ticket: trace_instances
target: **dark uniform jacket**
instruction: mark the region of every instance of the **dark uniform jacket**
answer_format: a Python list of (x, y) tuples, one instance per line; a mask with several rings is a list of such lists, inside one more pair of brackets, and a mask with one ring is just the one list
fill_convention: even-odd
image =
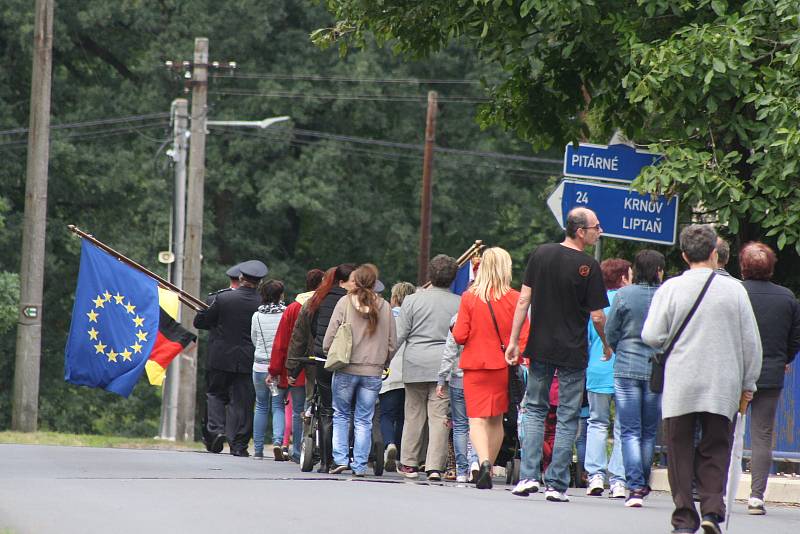
[(758, 326), (763, 350), (763, 359), (760, 376), (757, 381), (757, 390), (782, 388), (784, 384), (785, 365), (792, 363), (798, 350), (800, 350), (800, 306), (791, 290), (768, 281), (756, 280), (745, 280), (743, 284), (748, 294)]
[(212, 331), (213, 335), (209, 336), (208, 347), (208, 369), (251, 374), (254, 357), (254, 347), (250, 336), (252, 317), (262, 302), (255, 288), (242, 286), (235, 290), (218, 293), (208, 310), (199, 312), (195, 317), (193, 323), (196, 328)]
[(347, 294), (347, 290), (338, 286), (334, 286), (322, 301), (318, 310), (315, 316), (312, 320), (311, 328), (314, 335), (313, 355), (318, 360), (326, 360), (326, 356), (323, 350), (323, 341), (335, 307), (339, 300)]

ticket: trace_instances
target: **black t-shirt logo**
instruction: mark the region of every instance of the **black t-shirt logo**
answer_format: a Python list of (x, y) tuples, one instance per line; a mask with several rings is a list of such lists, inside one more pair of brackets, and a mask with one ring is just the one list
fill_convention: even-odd
[(581, 265), (579, 268), (578, 272), (580, 276), (585, 277), (589, 276), (590, 270), (590, 266), (588, 265)]

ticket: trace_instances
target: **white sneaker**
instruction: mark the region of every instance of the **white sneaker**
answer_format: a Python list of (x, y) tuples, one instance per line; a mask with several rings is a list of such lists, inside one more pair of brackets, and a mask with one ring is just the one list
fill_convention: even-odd
[(539, 491), (540, 487), (538, 480), (528, 479), (523, 479), (518, 482), (516, 486), (512, 489), (511, 494), (519, 496), (527, 496), (531, 494)]
[(642, 507), (644, 499), (639, 493), (632, 492), (630, 496), (626, 499), (625, 504), (626, 507)]
[(763, 500), (758, 498), (750, 497), (748, 501), (748, 515), (765, 515), (766, 513), (764, 502)]
[(472, 462), (470, 468), (470, 473), (468, 479), (469, 482), (474, 482), (477, 480), (480, 469), (480, 466), (478, 462)]
[(586, 492), (587, 495), (592, 496), (601, 496), (605, 488), (605, 484), (603, 475), (597, 474), (590, 477), (588, 486)]
[(395, 444), (391, 443), (386, 447), (385, 453), (384, 466), (385, 471), (390, 472), (397, 472), (397, 448)]
[(457, 483), (467, 483), (468, 479), (467, 475), (457, 475), (456, 480)]
[(566, 493), (559, 491), (551, 486), (548, 486), (545, 492), (545, 500), (553, 502), (569, 502), (569, 498)]
[(624, 482), (620, 481), (616, 481), (611, 484), (609, 497), (616, 499), (624, 499), (626, 496), (626, 486)]

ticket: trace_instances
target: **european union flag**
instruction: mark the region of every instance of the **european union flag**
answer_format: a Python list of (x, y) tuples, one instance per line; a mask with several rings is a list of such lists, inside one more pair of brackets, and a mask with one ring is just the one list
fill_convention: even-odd
[(80, 268), (69, 336), (65, 352), (65, 380), (74, 384), (102, 388), (125, 397), (129, 395), (144, 370), (158, 334), (160, 309), (157, 281), (113, 257), (89, 242), (82, 240)]

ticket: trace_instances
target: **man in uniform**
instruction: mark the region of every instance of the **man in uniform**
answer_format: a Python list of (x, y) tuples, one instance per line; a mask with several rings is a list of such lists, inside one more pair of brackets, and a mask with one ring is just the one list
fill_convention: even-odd
[[(196, 315), (193, 323), (196, 328), (210, 330), (214, 334), (209, 337), (207, 371), (207, 420), (204, 430), (205, 443), (208, 450), (215, 453), (221, 452), (225, 439), (229, 444), (231, 454), (244, 457), (249, 456), (247, 449), (252, 435), (253, 411), (255, 396), (252, 380), (254, 349), (250, 336), (251, 320), (261, 301), (256, 289), (259, 282), (268, 272), (267, 267), (257, 259), (239, 263), (239, 287), (235, 290), (218, 292), (207, 310), (201, 311)], [(226, 425), (229, 430), (226, 437)]]

